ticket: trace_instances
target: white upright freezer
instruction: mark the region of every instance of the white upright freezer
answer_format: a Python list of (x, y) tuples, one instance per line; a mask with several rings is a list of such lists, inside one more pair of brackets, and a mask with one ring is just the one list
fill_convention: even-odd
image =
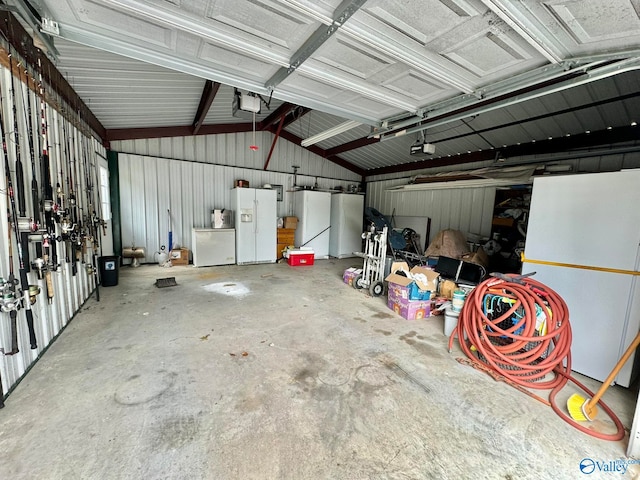
[(234, 188), (232, 192), (232, 208), (234, 212), (236, 249), (236, 264), (261, 263), (272, 263), (276, 261), (277, 231), (277, 190), (265, 189), (241, 188)]
[(298, 226), (295, 233), (295, 245), (299, 247), (303, 246), (312, 247), (315, 254), (315, 259), (326, 259), (329, 255), (329, 244), (331, 221), (331, 193), (308, 190), (301, 190), (294, 193), (294, 214), (298, 219)]
[(338, 258), (346, 258), (355, 256), (353, 253), (362, 251), (363, 216), (364, 210), (364, 195), (354, 194), (336, 193), (331, 195), (331, 213), (330, 222), (331, 226), (329, 244), (329, 255)]
[[(604, 380), (640, 329), (640, 282), (637, 275), (640, 265), (640, 169), (616, 172), (550, 177), (539, 177), (534, 180), (525, 251), (526, 260), (521, 272), (537, 272), (534, 278), (554, 289), (567, 303), (573, 335), (572, 349), (572, 370), (600, 381)], [(633, 356), (613, 381), (627, 388), (635, 376)], [(572, 266), (544, 265), (536, 261), (568, 264)], [(597, 270), (582, 267), (594, 267), (617, 272)]]

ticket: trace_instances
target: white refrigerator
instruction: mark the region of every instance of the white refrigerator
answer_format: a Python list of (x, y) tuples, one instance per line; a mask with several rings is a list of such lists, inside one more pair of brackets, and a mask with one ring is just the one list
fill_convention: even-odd
[(277, 190), (265, 189), (241, 188), (234, 188), (231, 195), (235, 224), (236, 264), (265, 263), (272, 263), (276, 261), (277, 230)]
[(330, 222), (331, 226), (329, 244), (329, 255), (336, 258), (346, 258), (355, 256), (353, 253), (362, 251), (363, 216), (364, 208), (364, 196), (357, 194), (336, 193), (331, 195), (331, 213)]
[[(640, 282), (637, 275), (640, 265), (640, 169), (618, 172), (535, 178), (533, 186), (532, 197), (522, 272), (537, 272), (534, 278), (554, 289), (567, 303), (573, 335), (572, 348), (572, 370), (603, 382), (640, 329)], [(633, 356), (626, 364), (614, 381), (627, 388), (635, 377)], [(541, 264), (537, 261), (568, 264), (564, 266)]]
[(303, 246), (313, 248), (316, 259), (327, 259), (329, 255), (329, 243), (331, 223), (331, 193), (308, 190), (302, 190), (294, 192), (294, 214), (298, 219), (298, 226), (295, 233), (295, 244), (298, 248)]

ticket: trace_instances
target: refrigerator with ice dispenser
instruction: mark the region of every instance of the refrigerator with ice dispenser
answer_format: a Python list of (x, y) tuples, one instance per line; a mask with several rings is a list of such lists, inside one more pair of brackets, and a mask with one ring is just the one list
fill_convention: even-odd
[(236, 250), (236, 264), (271, 263), (276, 262), (277, 229), (277, 190), (246, 188), (233, 188), (231, 197), (236, 230), (235, 234)]

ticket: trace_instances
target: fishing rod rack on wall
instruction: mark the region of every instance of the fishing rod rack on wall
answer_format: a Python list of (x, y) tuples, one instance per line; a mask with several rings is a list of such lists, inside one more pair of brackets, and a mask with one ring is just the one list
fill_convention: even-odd
[[(0, 164), (0, 210), (8, 215), (0, 215), (0, 389), (0, 409), (4, 404), (5, 392), (9, 392), (51, 341), (56, 337), (94, 290), (99, 301), (96, 261), (100, 251), (101, 236), (107, 234), (101, 211), (98, 155), (104, 156), (104, 148), (84, 117), (85, 105), (71, 105), (46, 82), (53, 74), (50, 62), (43, 60), (44, 54), (35, 48), (22, 55), (16, 51), (14, 38), (0, 40), (0, 130), (2, 134), (2, 160)], [(20, 51), (25, 52), (24, 42)]]

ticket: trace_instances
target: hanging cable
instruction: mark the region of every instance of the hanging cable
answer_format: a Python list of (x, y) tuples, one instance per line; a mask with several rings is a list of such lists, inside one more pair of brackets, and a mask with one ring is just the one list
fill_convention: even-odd
[(253, 133), (252, 140), (253, 143), (248, 147), (253, 151), (257, 151), (259, 148), (256, 143), (256, 114), (254, 110), (253, 114), (252, 129)]

